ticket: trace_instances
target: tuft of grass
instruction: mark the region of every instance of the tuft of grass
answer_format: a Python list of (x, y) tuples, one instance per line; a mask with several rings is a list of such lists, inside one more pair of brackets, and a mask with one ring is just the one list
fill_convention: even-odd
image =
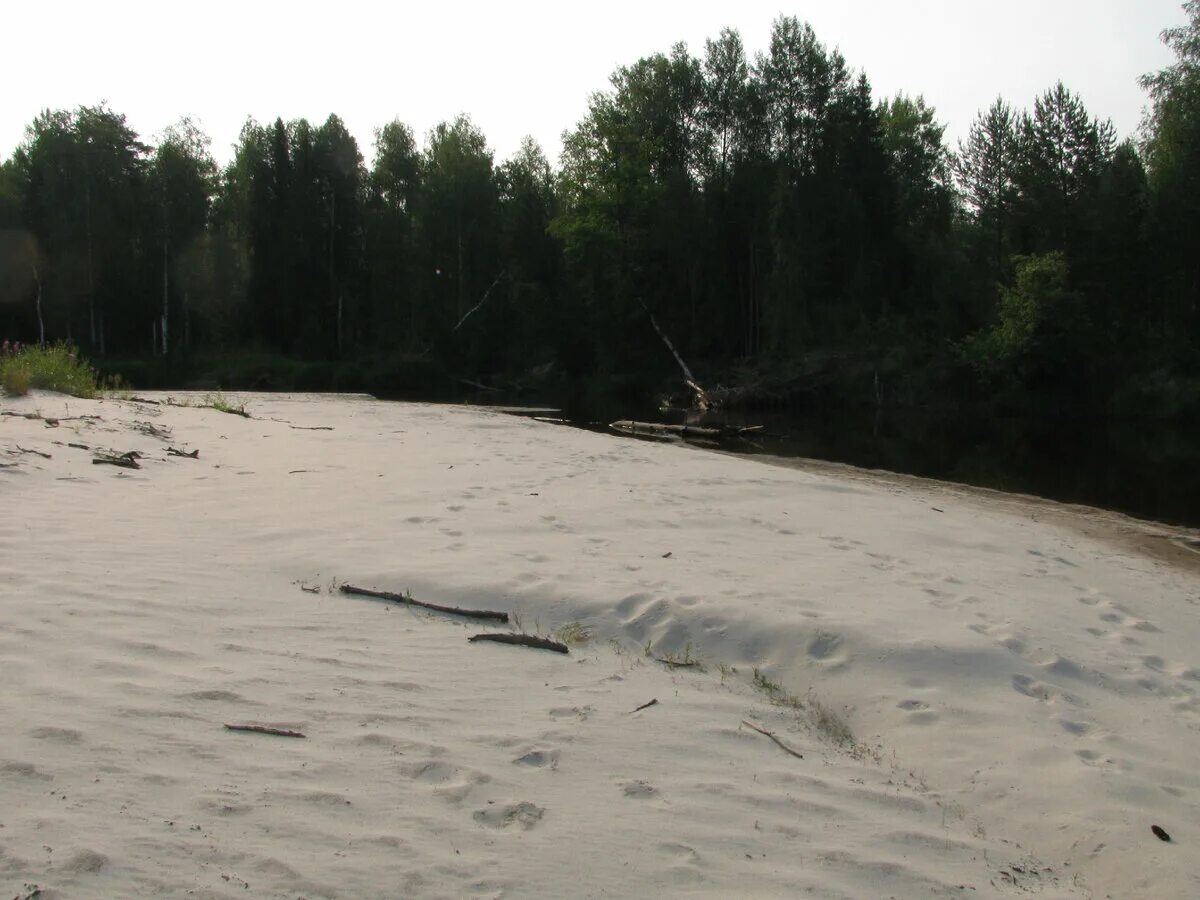
[(579, 622), (575, 621), (566, 624), (557, 629), (554, 635), (558, 641), (569, 646), (586, 644), (592, 637), (592, 633)]
[(250, 414), (246, 411), (244, 403), (240, 405), (235, 406), (233, 402), (221, 392), (207, 394), (200, 405), (205, 408), (210, 408), (221, 412), (240, 416), (246, 418), (251, 418)]
[(95, 397), (97, 390), (97, 377), (95, 371), (81, 358), (73, 345), (61, 342), (46, 347), (11, 345), (6, 342), (0, 348), (0, 385), (9, 395), (22, 396), (33, 388), (48, 390), (88, 399)]
[(819, 700), (811, 690), (806, 698), (789, 693), (778, 683), (771, 680), (757, 667), (753, 671), (753, 686), (764, 693), (772, 704), (804, 712), (815, 729), (857, 759), (871, 758), (879, 762), (883, 750), (858, 742), (849, 726), (836, 710)]

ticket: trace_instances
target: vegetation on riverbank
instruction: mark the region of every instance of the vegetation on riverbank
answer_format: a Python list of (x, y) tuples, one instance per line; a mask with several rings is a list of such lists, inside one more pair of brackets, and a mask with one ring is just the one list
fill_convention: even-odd
[(652, 395), (677, 374), (659, 328), (709, 387), (725, 386), (729, 404), (982, 405), (1029, 414), (1194, 416), (1200, 413), (1200, 301), (1194, 231), (1200, 205), (1200, 1), (1184, 4), (1189, 24), (1163, 35), (1177, 62), (1143, 79), (1151, 108), (1140, 135), (1122, 140), (1064, 84), (1052, 85), (1024, 111), (998, 99), (982, 111), (958, 147), (948, 147), (935, 111), (919, 96), (874, 97), (869, 80), (795, 17), (778, 18), (763, 53), (748, 55), (739, 33), (726, 29), (694, 56), (684, 44), (618, 68), (566, 139), (556, 168), (532, 141), (498, 164), (481, 131), (464, 115), (434, 127), (423, 143), (399, 120), (379, 128), (370, 166), (340, 119), (246, 124), (229, 166), (218, 168), (202, 131), (185, 120), (148, 147), (118, 113), (104, 106), (42, 112), (0, 172), (0, 332), (14, 338), (73, 336), (105, 372), (119, 372), (137, 386), (365, 390), (382, 394), (438, 396), (460, 380), (491, 386), (608, 383)]

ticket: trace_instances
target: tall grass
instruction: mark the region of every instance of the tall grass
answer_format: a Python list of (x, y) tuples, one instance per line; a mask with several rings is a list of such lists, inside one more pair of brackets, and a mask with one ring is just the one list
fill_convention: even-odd
[(79, 355), (75, 347), (64, 342), (44, 347), (5, 343), (0, 345), (0, 386), (9, 396), (22, 396), (32, 388), (54, 391), (82, 398), (93, 398), (98, 390), (96, 373)]

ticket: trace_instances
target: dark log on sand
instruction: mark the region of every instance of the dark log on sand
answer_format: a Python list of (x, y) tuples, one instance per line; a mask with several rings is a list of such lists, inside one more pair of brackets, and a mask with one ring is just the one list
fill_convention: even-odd
[(628, 420), (621, 420), (609, 424), (610, 429), (626, 434), (662, 438), (681, 438), (687, 440), (725, 441), (744, 440), (746, 435), (763, 430), (763, 426), (697, 426), (639, 422)]
[(225, 724), (224, 727), (228, 730), (234, 731), (255, 733), (292, 738), (305, 738), (306, 734), (296, 731), (265, 726), (246, 724)]
[(569, 653), (569, 648), (564, 644), (547, 639), (523, 634), (499, 633), (488, 633), (471, 636), (469, 642), (485, 641), (515, 645), (548, 650), (564, 654)]
[(445, 606), (414, 600), (408, 595), (362, 588), (343, 583), (340, 588), (341, 592), (350, 595), (361, 595), (389, 601), (409, 606), (415, 606), (437, 612), (470, 618), (497, 621), (504, 623), (509, 621), (508, 613), (500, 611), (474, 610)]
[(141, 467), (137, 460), (138, 455), (135, 450), (128, 453), (117, 456), (99, 456), (92, 459), (93, 464), (106, 464), (124, 468), (135, 469), (140, 469)]
[(194, 459), (198, 459), (199, 450), (197, 449), (190, 452), (185, 452), (179, 449), (172, 447), (168, 447), (166, 453), (171, 456)]

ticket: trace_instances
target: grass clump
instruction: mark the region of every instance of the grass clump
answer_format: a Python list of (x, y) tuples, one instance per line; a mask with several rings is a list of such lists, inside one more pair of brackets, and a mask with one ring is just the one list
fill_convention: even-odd
[(98, 389), (96, 373), (80, 356), (73, 345), (63, 342), (43, 347), (6, 343), (0, 344), (0, 386), (10, 396), (22, 396), (34, 388), (54, 391), (86, 399), (95, 397)]
[(217, 392), (208, 394), (201, 405), (202, 407), (209, 408), (226, 413), (241, 416), (245, 418), (251, 418), (250, 414), (246, 411), (244, 403), (235, 406), (234, 402), (221, 393)]
[(554, 635), (558, 641), (569, 646), (586, 644), (592, 637), (591, 632), (579, 622), (574, 621), (564, 625), (557, 629)]

